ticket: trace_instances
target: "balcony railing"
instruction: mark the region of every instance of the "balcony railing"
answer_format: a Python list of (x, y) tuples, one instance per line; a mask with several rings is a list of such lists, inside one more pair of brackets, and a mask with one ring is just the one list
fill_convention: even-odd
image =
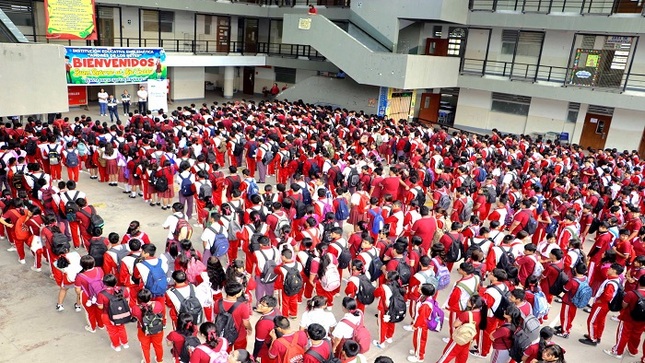
[[(462, 63), (461, 74), (484, 76), (494, 76), (507, 77), (513, 80), (521, 80), (533, 82), (548, 82), (558, 84), (565, 86), (580, 87), (586, 87), (578, 84), (572, 84), (567, 80), (568, 72), (574, 69), (560, 66), (539, 65), (506, 61), (500, 61), (488, 60), (465, 58)], [(631, 73), (625, 72), (619, 85), (612, 87), (595, 86), (590, 88), (594, 90), (616, 91), (625, 92), (623, 91), (645, 92), (645, 74)]]
[(107, 46), (140, 47), (154, 47), (163, 48), (167, 52), (182, 52), (186, 53), (223, 55), (231, 53), (236, 53), (248, 55), (263, 54), (274, 56), (292, 57), (294, 58), (305, 57), (311, 60), (323, 60), (327, 59), (309, 45), (262, 42), (255, 43), (235, 42), (226, 43), (213, 40), (171, 39), (145, 38), (118, 38), (108, 44), (104, 42), (60, 40), (50, 39), (46, 39), (45, 36), (36, 36), (38, 42), (63, 45), (68, 46)]
[(350, 0), (231, 0), (232, 3), (253, 4), (263, 6), (268, 6), (291, 7), (299, 5), (303, 5), (306, 6), (311, 5), (329, 7), (350, 7)]
[(645, 6), (640, 2), (625, 0), (604, 1), (594, 0), (470, 0), (470, 11), (511, 11), (527, 13), (541, 13), (545, 14), (556, 13), (573, 13), (585, 15), (599, 15), (626, 14), (645, 15)]

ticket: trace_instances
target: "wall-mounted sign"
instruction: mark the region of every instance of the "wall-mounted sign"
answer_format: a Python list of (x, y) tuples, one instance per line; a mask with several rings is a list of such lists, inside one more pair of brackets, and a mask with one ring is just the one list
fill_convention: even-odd
[(45, 0), (44, 5), (45, 9), (46, 31), (46, 38), (51, 39), (82, 40), (97, 40), (97, 33), (95, 17), (95, 7), (94, 0)]
[(305, 30), (309, 30), (311, 27), (311, 19), (309, 18), (300, 18), (298, 24), (298, 29)]

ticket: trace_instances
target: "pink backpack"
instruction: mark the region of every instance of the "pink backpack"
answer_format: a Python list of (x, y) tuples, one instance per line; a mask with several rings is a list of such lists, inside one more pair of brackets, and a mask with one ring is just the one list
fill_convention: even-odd
[(199, 275), (203, 272), (207, 270), (206, 266), (199, 260), (193, 257), (192, 257), (189, 262), (187, 267), (186, 272), (187, 279), (189, 283), (196, 284), (196, 280)]

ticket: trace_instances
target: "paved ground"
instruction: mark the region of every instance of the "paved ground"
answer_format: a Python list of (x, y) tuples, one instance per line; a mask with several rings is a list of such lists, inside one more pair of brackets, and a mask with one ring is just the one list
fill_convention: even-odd
[[(25, 363), (52, 361), (65, 361), (70, 363), (101, 362), (140, 362), (141, 356), (134, 323), (128, 326), (131, 348), (118, 353), (111, 350), (106, 331), (90, 334), (83, 329), (85, 322), (84, 315), (73, 311), (74, 294), (71, 290), (65, 301), (65, 312), (54, 311), (58, 289), (48, 277), (48, 267), (44, 267), (42, 273), (33, 272), (28, 268), (34, 259), (27, 257), (27, 265), (18, 265), (16, 253), (6, 251), (10, 244), (4, 239), (0, 244), (0, 343), (0, 362)], [(106, 221), (105, 233), (113, 231), (123, 234), (131, 220), (140, 220), (143, 230), (150, 234), (152, 242), (163, 248), (166, 234), (161, 225), (168, 213), (157, 207), (151, 207), (139, 198), (131, 199), (118, 188), (108, 186), (89, 179), (88, 174), (82, 174), (78, 189), (88, 193), (90, 202), (96, 206), (98, 212)], [(571, 363), (584, 362), (590, 363), (614, 361), (601, 351), (613, 345), (617, 323), (608, 319), (602, 343), (594, 349), (576, 342), (586, 331), (585, 325), (588, 314), (579, 311), (571, 337), (567, 340), (555, 337), (555, 341), (567, 350), (566, 360)], [(367, 355), (370, 360), (380, 355), (391, 356), (396, 363), (404, 362), (412, 343), (411, 333), (405, 332), (400, 323), (396, 328), (394, 343), (381, 350), (373, 347)], [(440, 339), (448, 335), (446, 327), (442, 333), (430, 333), (425, 362), (436, 362), (445, 344)], [(376, 311), (375, 306), (367, 308), (367, 325), (374, 336), (378, 335), (374, 315)], [(70, 113), (72, 117), (84, 113), (95, 116), (99, 113), (92, 107), (90, 111), (76, 110)], [(560, 304), (554, 304), (551, 318), (557, 320)], [(198, 242), (201, 231), (198, 227), (192, 240)], [(171, 362), (169, 348), (165, 348), (166, 362)], [(442, 292), (439, 299), (443, 303), (447, 297), (446, 292)], [(626, 355), (623, 361), (629, 362), (638, 360)], [(470, 362), (484, 362), (488, 360), (471, 358)], [(338, 318), (342, 314), (338, 306), (334, 311)], [(550, 324), (555, 325), (556, 321), (552, 320)], [(204, 101), (211, 103), (213, 99)]]

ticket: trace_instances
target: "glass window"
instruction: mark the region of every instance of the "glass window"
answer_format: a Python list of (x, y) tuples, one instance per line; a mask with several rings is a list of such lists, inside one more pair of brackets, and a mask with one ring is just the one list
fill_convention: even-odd
[(173, 32), (174, 16), (174, 12), (166, 11), (146, 10), (142, 10), (143, 31), (150, 32), (158, 32), (171, 33)]
[(513, 114), (523, 116), (527, 116), (529, 111), (531, 101), (530, 97), (515, 95), (493, 92), (492, 99), (491, 111), (503, 113)]
[(174, 16), (174, 12), (166, 11), (160, 11), (160, 28), (161, 32), (171, 33), (173, 32)]
[(296, 83), (296, 69), (293, 68), (275, 67), (275, 82), (278, 83), (289, 83), (293, 84)]

